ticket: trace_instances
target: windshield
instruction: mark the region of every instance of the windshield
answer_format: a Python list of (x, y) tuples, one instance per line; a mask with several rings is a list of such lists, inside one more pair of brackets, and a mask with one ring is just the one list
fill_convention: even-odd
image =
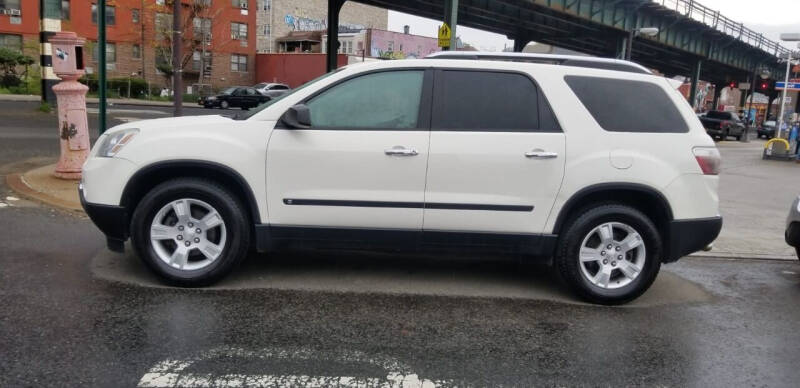
[(231, 87), (222, 91), (221, 94), (227, 95), (231, 95), (236, 89), (235, 87)]
[(263, 83), (259, 83), (254, 86), (254, 88), (259, 89), (266, 87), (269, 84)]
[(326, 73), (294, 89), (290, 92), (284, 94), (273, 98), (255, 108), (251, 109), (245, 113), (240, 113), (235, 116), (234, 119), (239, 120), (246, 120), (277, 102), (325, 78), (339, 71), (344, 68), (340, 68), (335, 71)]

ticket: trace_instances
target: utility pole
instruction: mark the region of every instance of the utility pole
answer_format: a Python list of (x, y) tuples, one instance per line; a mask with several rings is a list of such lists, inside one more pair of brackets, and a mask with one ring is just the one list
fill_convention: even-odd
[(181, 15), (181, 0), (173, 0), (173, 21), (172, 25), (173, 29), (173, 48), (172, 46), (173, 54), (172, 62), (173, 76), (173, 81), (174, 117), (182, 116), (182, 79), (181, 50), (182, 46)]
[(99, 124), (98, 126), (100, 134), (103, 134), (107, 128), (106, 107), (107, 98), (106, 93), (106, 76), (107, 70), (106, 59), (106, 0), (98, 0), (97, 5), (98, 39), (98, 95), (99, 99), (98, 114)]

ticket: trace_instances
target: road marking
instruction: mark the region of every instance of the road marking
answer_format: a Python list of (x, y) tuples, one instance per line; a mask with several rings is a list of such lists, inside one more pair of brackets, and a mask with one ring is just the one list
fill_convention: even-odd
[[(140, 388), (205, 387), (270, 387), (283, 386), (326, 387), (330, 386), (345, 387), (418, 388), (432, 388), (442, 386), (454, 386), (453, 382), (448, 380), (435, 380), (421, 379), (417, 374), (411, 373), (409, 367), (392, 358), (369, 356), (360, 352), (348, 352), (330, 359), (308, 349), (266, 349), (254, 351), (237, 348), (226, 347), (212, 350), (187, 359), (167, 359), (159, 362), (143, 375), (138, 384)], [(232, 360), (238, 359), (259, 360), (268, 363), (311, 361), (317, 364), (321, 361), (329, 361), (333, 363), (361, 363), (387, 371), (385, 376), (337, 376), (333, 375), (271, 374), (208, 373), (195, 366), (204, 361), (211, 361), (215, 359)]]

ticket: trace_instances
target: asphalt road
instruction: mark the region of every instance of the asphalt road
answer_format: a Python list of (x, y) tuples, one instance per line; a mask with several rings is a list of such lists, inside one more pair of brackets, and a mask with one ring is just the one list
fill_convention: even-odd
[[(800, 378), (797, 361), (800, 356), (800, 263), (793, 261), (686, 259), (664, 267), (656, 286), (637, 303), (615, 308), (584, 305), (568, 296), (547, 269), (489, 257), (429, 258), (347, 253), (329, 254), (303, 252), (251, 257), (231, 281), (213, 289), (189, 290), (161, 287), (127, 257), (106, 253), (101, 234), (83, 217), (17, 199), (0, 185), (0, 225), (4, 225), (0, 240), (0, 386), (358, 386), (617, 386), (796, 386)], [(51, 158), (57, 150), (56, 134), (41, 126), (55, 117), (27, 112), (24, 106), (0, 105), (0, 175), (21, 167), (7, 164), (32, 157)], [(121, 114), (140, 118), (148, 114), (128, 111)], [(534, 293), (524, 289), (528, 278)]]

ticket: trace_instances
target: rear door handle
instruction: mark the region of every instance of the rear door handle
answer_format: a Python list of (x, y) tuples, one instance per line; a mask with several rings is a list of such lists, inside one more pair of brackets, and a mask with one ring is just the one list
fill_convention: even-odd
[(407, 148), (403, 146), (395, 146), (391, 148), (384, 151), (386, 155), (397, 156), (414, 156), (418, 155), (417, 149), (413, 148)]
[(553, 152), (548, 152), (541, 149), (534, 149), (534, 150), (524, 153), (525, 157), (529, 158), (544, 159), (548, 159), (557, 158), (558, 154), (559, 153)]

